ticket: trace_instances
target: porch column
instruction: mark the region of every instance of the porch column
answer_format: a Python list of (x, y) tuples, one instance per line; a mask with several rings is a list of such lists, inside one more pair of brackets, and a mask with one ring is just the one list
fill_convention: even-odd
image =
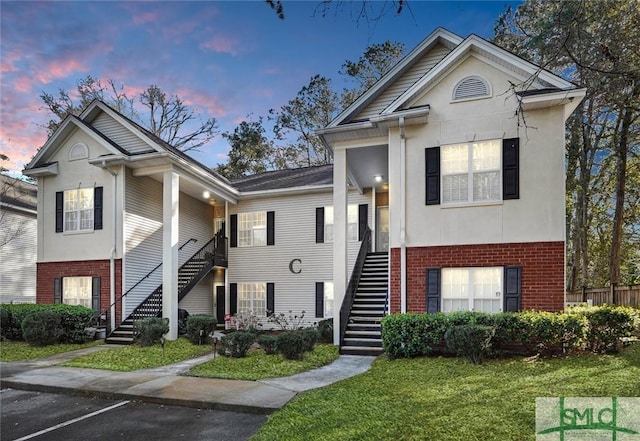
[(169, 319), (169, 332), (166, 337), (169, 340), (176, 340), (178, 336), (178, 260), (179, 234), (179, 177), (177, 173), (170, 170), (163, 173), (163, 289), (162, 293), (163, 299), (163, 307), (162, 316)]
[(334, 306), (334, 344), (339, 346), (340, 340), (340, 311), (348, 282), (347, 259), (347, 207), (348, 197), (347, 174), (347, 155), (346, 150), (337, 149), (334, 151), (333, 186), (334, 191), (333, 196), (334, 222), (333, 227), (333, 258)]

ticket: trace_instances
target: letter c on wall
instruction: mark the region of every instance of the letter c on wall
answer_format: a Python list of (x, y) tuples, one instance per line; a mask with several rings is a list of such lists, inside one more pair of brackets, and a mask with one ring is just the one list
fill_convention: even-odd
[(294, 266), (294, 264), (302, 264), (301, 259), (296, 258), (296, 259), (291, 260), (291, 261), (289, 264), (289, 269), (291, 273), (296, 274), (300, 274), (301, 272), (301, 268), (298, 267), (297, 270)]

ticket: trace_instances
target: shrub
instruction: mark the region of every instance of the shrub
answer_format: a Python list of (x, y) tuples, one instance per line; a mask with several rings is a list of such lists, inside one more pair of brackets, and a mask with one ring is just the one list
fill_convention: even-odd
[(392, 359), (396, 358), (411, 357), (426, 355), (432, 352), (434, 345), (441, 344), (445, 332), (447, 328), (447, 319), (446, 314), (441, 313), (433, 314), (418, 314), (410, 313), (408, 314), (394, 314), (386, 316), (381, 323), (382, 338), (384, 350), (388, 357)]
[(280, 327), (281, 330), (289, 330), (289, 331), (301, 329), (302, 328), (303, 320), (305, 315), (305, 311), (303, 310), (300, 315), (293, 314), (292, 310), (288, 310), (288, 316), (283, 313), (275, 314), (276, 313), (271, 314), (268, 318), (268, 322), (276, 324)]
[(217, 352), (221, 355), (228, 356), (234, 358), (241, 358), (245, 357), (248, 351), (255, 340), (255, 334), (245, 331), (237, 331), (226, 335), (220, 340), (220, 345)]
[(152, 317), (143, 319), (134, 322), (134, 328), (136, 336), (136, 342), (142, 346), (151, 346), (157, 343), (161, 343), (164, 335), (169, 332), (169, 319), (156, 317)]
[(263, 335), (258, 338), (258, 343), (262, 348), (267, 355), (272, 355), (277, 353), (276, 346), (277, 339), (275, 336)]
[(633, 308), (609, 305), (604, 305), (597, 307), (578, 307), (569, 309), (572, 313), (585, 318), (588, 323), (586, 333), (586, 349), (597, 353), (616, 352), (618, 349), (618, 343), (622, 337), (630, 336), (638, 327), (640, 318), (639, 312)]
[(522, 323), (520, 329), (521, 333), (518, 342), (525, 346), (531, 352), (540, 355), (549, 355), (578, 349), (584, 339), (587, 328), (587, 322), (584, 317), (574, 314), (555, 313), (540, 311), (524, 311), (517, 314)]
[(64, 332), (61, 323), (61, 316), (59, 312), (43, 310), (34, 312), (26, 316), (22, 323), (22, 334), (27, 343), (34, 346), (44, 346), (56, 344)]
[(491, 347), (491, 341), (496, 329), (491, 326), (472, 324), (465, 324), (463, 325), (456, 325), (449, 328), (445, 333), (445, 340), (448, 347), (459, 356), (463, 356), (475, 364), (481, 364), (483, 359), (488, 355)]
[(236, 314), (232, 317), (232, 325), (236, 330), (241, 331), (248, 331), (256, 334), (261, 326), (260, 319), (254, 312), (250, 311), (246, 312), (240, 312)]
[(319, 342), (326, 343), (333, 343), (333, 318), (330, 318), (319, 321), (317, 325), (317, 329), (319, 334)]
[(215, 331), (217, 323), (217, 319), (215, 316), (203, 314), (195, 314), (189, 316), (187, 319), (187, 323), (186, 327), (187, 331), (187, 337), (192, 344), (204, 344), (210, 342), (210, 334)]
[(303, 337), (305, 344), (304, 348), (305, 352), (309, 352), (313, 351), (314, 345), (319, 340), (319, 335), (318, 331), (314, 328), (305, 328), (307, 329), (302, 329), (298, 331)]
[(292, 360), (301, 360), (305, 351), (308, 346), (307, 338), (301, 332), (293, 331), (289, 331), (281, 334), (277, 337), (276, 346), (278, 353), (282, 354), (284, 358)]
[(63, 329), (63, 334), (59, 340), (64, 343), (83, 343), (86, 339), (86, 334), (84, 328), (90, 325), (95, 316), (95, 312), (92, 309), (77, 305), (55, 304), (2, 304), (0, 310), (6, 311), (8, 315), (1, 325), (1, 335), (10, 340), (25, 340), (22, 331), (22, 323), (25, 318), (33, 313), (43, 311), (54, 311), (60, 313), (61, 317), (61, 325)]

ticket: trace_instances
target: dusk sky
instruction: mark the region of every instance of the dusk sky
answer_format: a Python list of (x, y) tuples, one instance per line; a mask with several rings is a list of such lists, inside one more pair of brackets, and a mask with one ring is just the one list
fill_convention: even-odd
[[(390, 12), (375, 23), (355, 22), (352, 16), (362, 2), (344, 3), (324, 18), (315, 12), (320, 0), (296, 2), (284, 0), (285, 20), (280, 19), (263, 1), (234, 1), (160, 2), (70, 1), (58, 2), (0, 1), (0, 103), (0, 152), (10, 157), (11, 162), (2, 164), (14, 174), (19, 172), (46, 140), (46, 130), (42, 127), (50, 118), (39, 97), (44, 90), (55, 95), (60, 88), (73, 93), (77, 80), (91, 75), (105, 83), (109, 78), (124, 86), (130, 97), (155, 83), (169, 94), (175, 94), (204, 117), (216, 117), (220, 132), (231, 131), (251, 113), (255, 119), (287, 103), (316, 73), (331, 78), (337, 91), (348, 85), (338, 72), (345, 60), (357, 60), (368, 45), (388, 40), (402, 42), (408, 52), (439, 26), (465, 37), (472, 33), (491, 38), (495, 20), (510, 2), (451, 1), (447, 2), (411, 1), (400, 15)], [(226, 160), (228, 144), (220, 135), (192, 156), (211, 167)], [(378, 10), (386, 3), (376, 2), (371, 6)]]

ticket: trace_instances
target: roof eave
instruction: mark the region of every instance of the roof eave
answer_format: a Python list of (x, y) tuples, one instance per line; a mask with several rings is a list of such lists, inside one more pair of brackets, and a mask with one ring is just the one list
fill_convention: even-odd
[(58, 161), (41, 167), (29, 168), (25, 168), (21, 173), (26, 176), (33, 177), (53, 176), (58, 175)]
[(523, 110), (532, 110), (557, 106), (564, 106), (564, 117), (565, 121), (573, 112), (584, 98), (587, 90), (586, 88), (581, 88), (579, 89), (572, 89), (552, 92), (538, 95), (520, 96), (518, 97), (522, 105)]

